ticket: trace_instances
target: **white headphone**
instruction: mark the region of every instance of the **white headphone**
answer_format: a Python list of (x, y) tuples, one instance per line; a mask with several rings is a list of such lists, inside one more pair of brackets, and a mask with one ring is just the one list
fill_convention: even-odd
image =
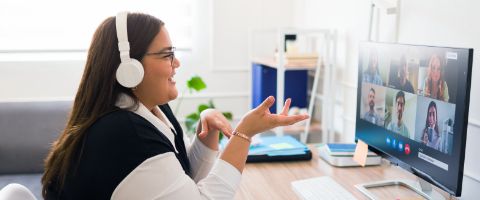
[(140, 84), (143, 79), (144, 75), (144, 70), (142, 64), (137, 60), (130, 57), (130, 46), (128, 40), (127, 22), (127, 18), (128, 12), (119, 12), (116, 17), (116, 29), (118, 41), (118, 47), (119, 49), (121, 62), (116, 72), (116, 78), (119, 84), (125, 87), (129, 88), (133, 88)]

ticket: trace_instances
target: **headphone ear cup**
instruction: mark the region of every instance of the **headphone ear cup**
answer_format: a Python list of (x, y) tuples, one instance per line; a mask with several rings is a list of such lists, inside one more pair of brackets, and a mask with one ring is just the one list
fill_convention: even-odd
[(122, 62), (117, 69), (116, 74), (116, 78), (119, 84), (125, 87), (130, 88), (136, 87), (139, 83), (140, 84), (143, 79), (144, 75), (144, 71), (143, 67), (141, 63), (135, 59), (130, 59), (130, 61), (126, 62)]

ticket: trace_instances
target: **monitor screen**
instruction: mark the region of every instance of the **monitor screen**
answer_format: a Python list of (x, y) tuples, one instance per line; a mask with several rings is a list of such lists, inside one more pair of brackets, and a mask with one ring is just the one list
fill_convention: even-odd
[(431, 183), (456, 196), (461, 195), (461, 189), (468, 118), (468, 112), (473, 49), (424, 46), (399, 44), (365, 42), (360, 44), (356, 122), (356, 138), (366, 142), (372, 150), (389, 159), (393, 162)]

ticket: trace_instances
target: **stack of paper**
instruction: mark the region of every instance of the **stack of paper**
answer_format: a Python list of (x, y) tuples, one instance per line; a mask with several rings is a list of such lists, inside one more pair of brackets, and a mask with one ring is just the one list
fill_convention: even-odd
[[(318, 54), (316, 53), (290, 53), (290, 52), (284, 54), (284, 64), (287, 65), (307, 65), (307, 66), (311, 65), (315, 65), (318, 59)], [(278, 53), (275, 53), (275, 61), (278, 57)]]

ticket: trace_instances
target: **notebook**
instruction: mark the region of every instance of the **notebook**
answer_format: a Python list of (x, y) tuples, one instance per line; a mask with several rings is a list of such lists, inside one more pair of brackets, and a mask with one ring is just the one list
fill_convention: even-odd
[[(258, 144), (250, 146), (248, 155), (247, 162), (262, 162), (285, 161), (306, 160), (310, 160), (312, 157), (311, 151), (307, 146), (291, 136), (264, 136), (260, 137), (260, 141)], [(221, 145), (222, 148), (227, 144), (228, 140), (222, 140)]]

